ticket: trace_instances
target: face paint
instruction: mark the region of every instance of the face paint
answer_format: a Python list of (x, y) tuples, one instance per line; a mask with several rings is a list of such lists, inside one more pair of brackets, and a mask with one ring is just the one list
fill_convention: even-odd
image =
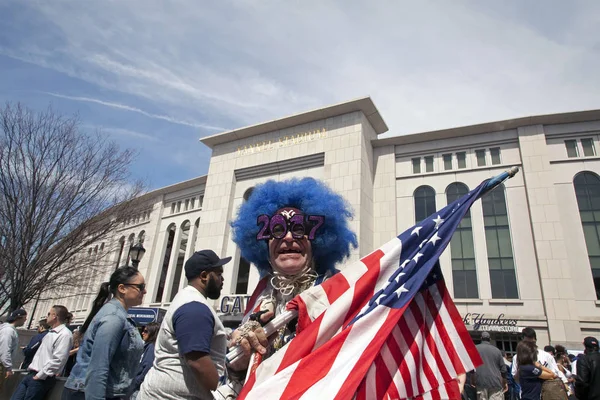
[(294, 239), (300, 239), (307, 236), (309, 240), (314, 240), (316, 232), (324, 223), (325, 217), (317, 215), (304, 215), (299, 210), (292, 208), (285, 208), (277, 211), (276, 214), (270, 217), (266, 214), (260, 215), (257, 219), (257, 224), (260, 228), (256, 238), (259, 240), (283, 239), (289, 231)]

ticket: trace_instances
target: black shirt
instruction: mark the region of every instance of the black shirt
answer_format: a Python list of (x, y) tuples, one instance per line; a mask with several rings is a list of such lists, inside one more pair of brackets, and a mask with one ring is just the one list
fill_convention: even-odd
[(521, 386), (521, 400), (540, 400), (543, 380), (538, 377), (542, 374), (542, 370), (534, 365), (520, 365), (519, 368), (519, 382)]

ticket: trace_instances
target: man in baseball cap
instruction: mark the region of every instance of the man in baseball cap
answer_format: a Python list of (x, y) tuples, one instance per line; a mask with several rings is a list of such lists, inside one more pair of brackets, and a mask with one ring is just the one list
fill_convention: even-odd
[(577, 378), (575, 382), (575, 394), (578, 399), (582, 400), (595, 399), (600, 399), (600, 357), (598, 341), (595, 337), (587, 336), (589, 337), (584, 338), (583, 344), (585, 348), (584, 353), (577, 361)]
[(17, 309), (10, 314), (7, 319), (7, 323), (0, 325), (0, 391), (1, 391), (4, 381), (14, 373), (12, 371), (13, 367), (12, 362), (18, 348), (18, 334), (16, 328), (23, 326), (25, 324), (27, 317), (27, 312), (23, 309)]
[(175, 400), (187, 398), (193, 393), (199, 399), (214, 399), (210, 391), (216, 389), (219, 377), (225, 375), (225, 360), (227, 341), (227, 332), (208, 299), (215, 300), (219, 298), (223, 285), (223, 266), (230, 261), (231, 257), (220, 258), (213, 250), (201, 250), (193, 254), (185, 263), (185, 274), (189, 284), (175, 296), (164, 318), (158, 334), (155, 346), (155, 360), (140, 389), (138, 400)]

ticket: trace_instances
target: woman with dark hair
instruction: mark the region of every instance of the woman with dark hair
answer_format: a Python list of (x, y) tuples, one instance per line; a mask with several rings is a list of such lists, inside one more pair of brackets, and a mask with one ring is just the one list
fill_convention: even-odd
[(547, 380), (556, 379), (556, 375), (547, 368), (542, 366), (537, 360), (537, 347), (534, 342), (523, 340), (517, 345), (517, 358), (518, 362), (517, 369), (517, 376), (521, 389), (521, 400), (540, 400), (543, 380)]
[(126, 266), (117, 269), (111, 276), (109, 282), (102, 283), (100, 291), (93, 304), (92, 310), (81, 328), (83, 336), (74, 366), (63, 390), (62, 400), (83, 400), (118, 399), (126, 397), (143, 351), (143, 342), (134, 322), (128, 318), (128, 308), (140, 305), (146, 292), (144, 278), (136, 268)]
[(133, 381), (131, 389), (132, 395), (130, 396), (130, 400), (134, 400), (136, 399), (142, 383), (147, 373), (152, 366), (154, 359), (154, 354), (155, 344), (160, 325), (153, 321), (145, 326), (142, 331), (142, 338), (145, 343), (143, 353), (137, 373)]

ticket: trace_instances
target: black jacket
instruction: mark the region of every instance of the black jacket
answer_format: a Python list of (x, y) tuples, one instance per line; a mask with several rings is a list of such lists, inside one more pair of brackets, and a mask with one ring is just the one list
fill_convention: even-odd
[(578, 400), (600, 400), (600, 353), (596, 351), (586, 354), (577, 360), (576, 369), (577, 375), (575, 385), (575, 393)]

